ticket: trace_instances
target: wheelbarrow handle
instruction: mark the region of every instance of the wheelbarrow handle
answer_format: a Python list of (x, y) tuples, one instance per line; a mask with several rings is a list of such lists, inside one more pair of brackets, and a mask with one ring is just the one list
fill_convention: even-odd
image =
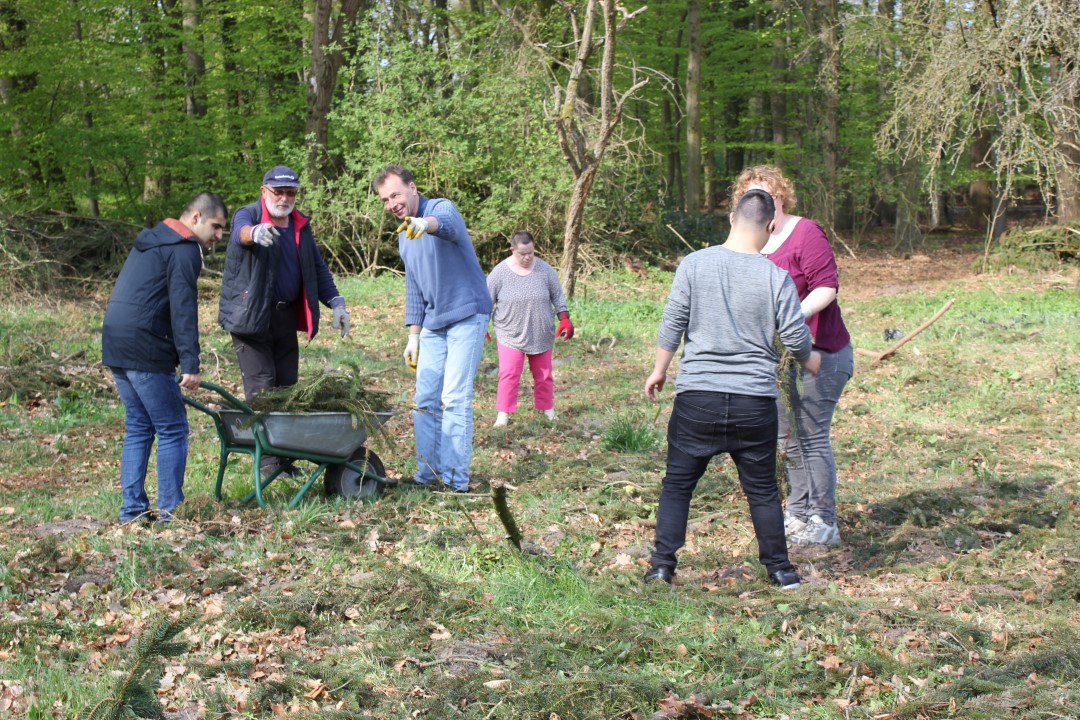
[(217, 384), (205, 381), (201, 381), (199, 387), (215, 392), (219, 395), (234, 408), (250, 415), (256, 413), (251, 407)]

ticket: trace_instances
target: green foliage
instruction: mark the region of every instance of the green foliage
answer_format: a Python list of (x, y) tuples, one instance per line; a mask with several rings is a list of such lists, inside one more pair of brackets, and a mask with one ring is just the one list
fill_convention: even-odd
[(371, 412), (383, 412), (389, 408), (389, 394), (374, 387), (371, 378), (353, 361), (347, 361), (343, 369), (321, 368), (307, 374), (294, 385), (265, 390), (252, 399), (249, 405), (259, 413), (272, 412), (348, 412), (362, 418)]
[(1070, 225), (1042, 226), (1031, 228), (1017, 228), (1010, 230), (1003, 235), (998, 243), (986, 257), (979, 260), (976, 264), (979, 269), (993, 272), (1014, 267), (1035, 271), (1043, 271), (1053, 269), (1064, 263), (1080, 264), (1080, 222), (1075, 222)]
[(165, 716), (155, 692), (156, 682), (161, 671), (161, 659), (180, 657), (188, 651), (188, 642), (174, 640), (176, 636), (194, 624), (198, 615), (188, 612), (174, 619), (162, 614), (148, 623), (136, 645), (130, 668), (117, 681), (112, 695), (101, 700), (90, 711), (85, 720), (127, 720), (133, 718), (144, 718), (154, 720), (164, 720)]
[(642, 452), (653, 449), (659, 442), (654, 428), (655, 418), (651, 420), (637, 415), (620, 415), (613, 419), (605, 429), (602, 440), (605, 449), (627, 452)]

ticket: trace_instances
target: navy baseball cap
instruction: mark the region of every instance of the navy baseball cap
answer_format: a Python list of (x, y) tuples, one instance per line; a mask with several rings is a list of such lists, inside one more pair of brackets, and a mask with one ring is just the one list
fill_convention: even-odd
[(263, 185), (270, 187), (285, 187), (300, 188), (301, 186), (297, 174), (290, 168), (286, 166), (280, 165), (272, 168), (265, 173), (262, 181)]

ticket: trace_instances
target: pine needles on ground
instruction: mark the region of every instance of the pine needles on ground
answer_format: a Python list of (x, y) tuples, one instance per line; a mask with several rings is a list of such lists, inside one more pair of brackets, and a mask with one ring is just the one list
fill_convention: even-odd
[(186, 613), (175, 619), (162, 615), (148, 624), (137, 644), (131, 668), (119, 678), (112, 695), (99, 701), (86, 716), (86, 720), (118, 720), (136, 718), (164, 720), (165, 715), (156, 695), (156, 686), (161, 670), (160, 659), (177, 657), (187, 652), (189, 643), (173, 639), (194, 623), (197, 617), (194, 613)]

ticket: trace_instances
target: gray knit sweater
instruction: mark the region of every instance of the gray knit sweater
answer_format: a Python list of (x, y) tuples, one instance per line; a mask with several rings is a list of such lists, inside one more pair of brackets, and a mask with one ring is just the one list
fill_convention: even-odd
[(494, 306), (493, 323), (498, 341), (502, 344), (529, 355), (542, 353), (553, 348), (555, 315), (568, 309), (556, 271), (546, 261), (536, 258), (531, 273), (524, 276), (517, 275), (504, 260), (494, 267), (487, 279), (489, 293)]
[(684, 348), (675, 382), (677, 392), (696, 390), (734, 393), (743, 395), (777, 397), (776, 371), (779, 357), (773, 343), (777, 335), (798, 361), (806, 359), (812, 350), (810, 332), (803, 318), (795, 285), (788, 274), (760, 255), (739, 253), (719, 246), (690, 253), (678, 267), (660, 325), (657, 343), (660, 348), (673, 352), (684, 342)]

